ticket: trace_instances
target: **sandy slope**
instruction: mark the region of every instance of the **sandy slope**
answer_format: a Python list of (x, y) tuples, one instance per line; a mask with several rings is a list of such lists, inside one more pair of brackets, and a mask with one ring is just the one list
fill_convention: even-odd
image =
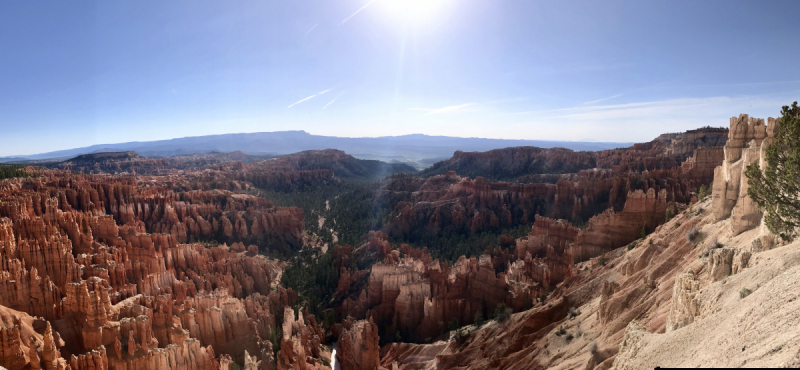
[[(800, 241), (786, 246), (756, 254), (753, 264), (742, 272), (706, 286), (701, 292), (703, 314), (688, 326), (663, 334), (654, 334), (637, 331), (634, 325), (629, 326), (625, 344), (615, 363), (615, 369), (637, 369), (661, 367), (781, 367), (791, 363), (800, 349)], [(750, 288), (754, 292), (745, 298), (739, 298), (741, 288)]]

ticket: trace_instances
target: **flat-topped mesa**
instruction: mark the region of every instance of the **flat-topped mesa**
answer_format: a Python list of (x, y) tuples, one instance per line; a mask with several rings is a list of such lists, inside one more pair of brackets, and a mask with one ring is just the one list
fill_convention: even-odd
[(674, 134), (663, 134), (654, 140), (667, 142), (668, 144), (664, 151), (665, 154), (679, 158), (687, 158), (699, 149), (706, 148), (723, 147), (728, 139), (728, 130), (724, 128), (715, 128), (707, 127)]
[(776, 131), (779, 126), (779, 120), (768, 118), (766, 125), (764, 119), (754, 118), (742, 113), (737, 117), (732, 117), (730, 121), (729, 139), (724, 148), (724, 162), (715, 169), (712, 192), (713, 202), (713, 215), (717, 221), (732, 217), (731, 228), (734, 236), (760, 225), (762, 214), (755, 203), (747, 195), (748, 186), (747, 178), (744, 173), (748, 165), (757, 162), (763, 171), (766, 165), (764, 158), (766, 147), (772, 144)]

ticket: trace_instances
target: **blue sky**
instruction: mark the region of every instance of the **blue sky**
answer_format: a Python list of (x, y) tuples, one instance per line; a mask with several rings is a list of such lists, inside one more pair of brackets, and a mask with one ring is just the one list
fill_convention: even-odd
[(111, 1), (26, 1), (0, 0), (0, 143), (0, 155), (30, 154), (102, 143), (142, 141), (211, 134), (305, 129), (312, 134), (360, 137), (420, 133), (452, 136), (550, 140), (647, 141), (664, 132), (676, 132), (705, 125), (727, 126), (729, 117), (743, 113), (758, 117), (777, 116), (781, 107), (800, 97), (797, 4), (790, 1), (613, 1), (405, 0)]

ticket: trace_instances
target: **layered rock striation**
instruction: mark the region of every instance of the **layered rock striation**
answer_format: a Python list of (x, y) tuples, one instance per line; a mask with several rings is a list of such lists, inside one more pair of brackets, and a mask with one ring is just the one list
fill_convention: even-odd
[[(0, 365), (13, 369), (219, 369), (221, 359), (250, 364), (256, 362), (265, 369), (278, 367), (271, 341), (287, 306), (296, 305), (297, 294), (277, 284), (284, 264), (257, 254), (258, 247), (244, 248), (240, 241), (254, 241), (267, 248), (274, 244), (297, 245), (303, 237), (303, 214), (299, 209), (276, 207), (268, 200), (223, 190), (174, 192), (163, 179), (152, 178), (142, 185), (129, 178), (74, 174), (62, 171), (41, 171), (38, 178), (5, 180), (0, 185), (0, 314), (5, 324), (0, 351)], [(301, 359), (304, 363), (320, 356), (319, 344), (326, 339), (312, 315), (300, 329), (302, 335), (308, 356)], [(208, 247), (187, 241), (198, 240), (238, 241), (230, 248), (226, 245)]]
[[(696, 195), (702, 185), (710, 184), (714, 178), (714, 170), (723, 160), (727, 129), (702, 129), (695, 132), (667, 135), (649, 143), (637, 144), (629, 148), (587, 153), (574, 153), (575, 159), (563, 153), (570, 151), (562, 149), (517, 148), (479, 153), (459, 153), (450, 160), (439, 165), (443, 170), (430, 171), (431, 177), (393, 176), (384, 181), (377, 193), (379, 198), (391, 207), (393, 217), (383, 230), (391, 235), (409, 240), (422, 239), (424, 235), (445, 234), (475, 234), (486, 231), (499, 231), (534, 221), (536, 214), (556, 219), (566, 219), (577, 224), (585, 224), (592, 218), (611, 208), (618, 212), (623, 211), (627, 203), (646, 202), (645, 198), (651, 191), (666, 202), (689, 203), (696, 200)], [(542, 171), (526, 169), (531, 166), (524, 160), (516, 160), (517, 155), (527, 156), (558, 152), (552, 163), (563, 163), (566, 172), (542, 175)], [(477, 175), (473, 178), (457, 176), (456, 171), (472, 168), (473, 163), (480, 163), (479, 167), (498, 168), (520, 174), (532, 171), (540, 175), (517, 177), (490, 176), (491, 171), (477, 171), (491, 178), (510, 179), (518, 182), (495, 181)], [(651, 231), (658, 221), (647, 216)], [(470, 170), (465, 170), (461, 175), (471, 175)], [(573, 167), (572, 162), (587, 165)], [(628, 202), (629, 194), (636, 196)]]

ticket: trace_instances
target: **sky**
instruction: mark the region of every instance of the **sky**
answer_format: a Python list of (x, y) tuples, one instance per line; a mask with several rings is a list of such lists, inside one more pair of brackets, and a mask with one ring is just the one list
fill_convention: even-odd
[(312, 134), (353, 137), (393, 136), (417, 133), (448, 136), (548, 140), (642, 142), (666, 132), (677, 132), (704, 126), (729, 126), (729, 118), (744, 113), (763, 118), (779, 116), (780, 107), (800, 99), (798, 3), (790, 1), (679, 1), (390, 0), (84, 1), (2, 0), (0, 8), (0, 156), (23, 155), (101, 144), (228, 133), (304, 130)]

